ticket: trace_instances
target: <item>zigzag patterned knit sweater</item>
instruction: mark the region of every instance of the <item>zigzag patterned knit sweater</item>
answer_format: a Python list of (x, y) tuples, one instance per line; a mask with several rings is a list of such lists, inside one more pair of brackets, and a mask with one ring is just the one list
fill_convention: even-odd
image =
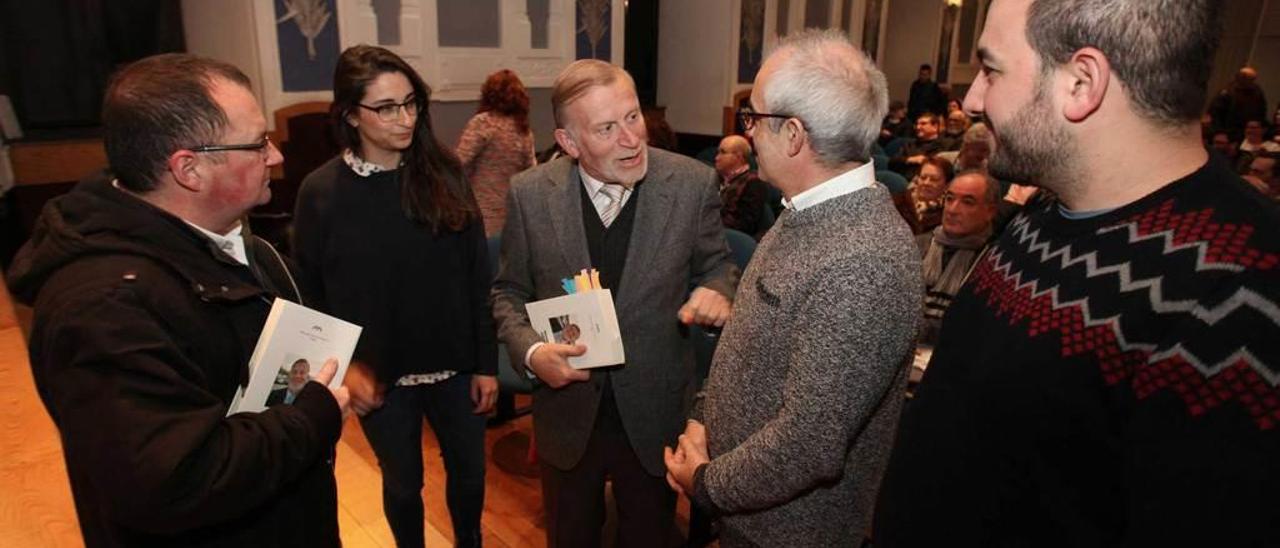
[(1017, 218), (979, 264), (947, 313), (934, 357), (915, 399), (909, 403), (881, 493), (876, 526), (877, 548), (903, 546), (1280, 546), (1280, 211), (1223, 166), (1214, 162), (1129, 205), (1094, 218), (1068, 221), (1053, 203), (1035, 204)]

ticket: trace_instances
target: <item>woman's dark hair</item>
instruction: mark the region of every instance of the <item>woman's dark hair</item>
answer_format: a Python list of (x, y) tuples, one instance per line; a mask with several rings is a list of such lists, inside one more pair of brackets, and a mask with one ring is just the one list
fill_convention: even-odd
[(428, 225), (434, 230), (460, 231), (479, 218), (478, 207), (456, 156), (436, 139), (431, 124), (429, 109), (430, 89), (412, 67), (394, 53), (381, 47), (358, 45), (347, 49), (339, 57), (334, 75), (334, 100), (330, 111), (339, 144), (359, 153), (361, 141), (359, 131), (346, 121), (364, 98), (367, 86), (383, 74), (396, 73), (404, 75), (410, 82), (419, 108), (414, 127), (412, 144), (404, 153), (405, 172), (402, 176), (401, 205), (406, 216), (414, 221)]
[(488, 76), (481, 89), (481, 96), (480, 105), (477, 112), (493, 112), (511, 118), (515, 123), (518, 130), (523, 133), (529, 131), (529, 97), (523, 83), (513, 71), (506, 69), (502, 69)]
[(954, 168), (952, 163), (944, 158), (936, 156), (929, 156), (924, 161), (921, 166), (928, 165), (932, 165), (940, 170), (944, 177), (944, 184), (950, 182), (954, 177)]

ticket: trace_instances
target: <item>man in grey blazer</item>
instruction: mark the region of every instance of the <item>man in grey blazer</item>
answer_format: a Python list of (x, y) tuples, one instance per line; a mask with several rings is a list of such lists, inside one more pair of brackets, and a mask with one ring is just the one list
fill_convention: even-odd
[[(731, 261), (720, 220), (715, 171), (691, 159), (647, 147), (645, 127), (631, 77), (621, 69), (597, 60), (573, 62), (556, 80), (552, 98), (557, 142), (569, 155), (519, 174), (511, 184), (497, 277), (491, 296), (500, 339), (507, 345), (516, 371), (537, 378), (533, 396), (534, 431), (541, 467), (549, 546), (598, 546), (601, 542), (605, 479), (611, 479), (619, 511), (618, 546), (664, 546), (671, 530), (675, 498), (663, 479), (662, 447), (673, 443), (683, 428), (694, 382), (693, 348), (686, 325), (722, 326), (728, 319), (739, 273)], [(530, 326), (524, 304), (565, 294), (560, 279), (592, 266), (600, 270), (602, 285), (613, 293), (627, 359), (624, 365), (587, 371), (570, 368), (566, 358), (586, 352), (583, 346), (543, 342)]]

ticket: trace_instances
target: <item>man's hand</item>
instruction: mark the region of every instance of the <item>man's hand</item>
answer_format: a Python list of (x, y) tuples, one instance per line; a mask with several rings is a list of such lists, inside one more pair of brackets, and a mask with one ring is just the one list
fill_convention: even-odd
[(699, 287), (694, 289), (686, 303), (681, 307), (677, 314), (680, 321), (685, 324), (695, 324), (706, 326), (723, 327), (730, 317), (732, 310), (732, 303), (722, 294), (714, 290), (704, 287)]
[(487, 375), (473, 374), (470, 387), (471, 397), (475, 406), (473, 409), (473, 414), (484, 414), (489, 412), (493, 408), (498, 392), (498, 382), (495, 376)]
[(586, 353), (586, 346), (580, 344), (570, 345), (551, 343), (547, 343), (538, 347), (530, 357), (528, 367), (543, 383), (554, 389), (558, 389), (573, 382), (587, 381), (591, 374), (587, 371), (575, 369), (569, 365), (567, 358), (573, 356), (580, 356)]
[(329, 388), (341, 411), (343, 417), (348, 416), (351, 411), (351, 399), (349, 391), (345, 385), (335, 389), (328, 386), (338, 370), (338, 361), (334, 358), (329, 358), (324, 363), (322, 367), (313, 380)]
[(667, 468), (666, 478), (668, 483), (678, 494), (692, 495), (694, 488), (694, 474), (699, 466), (710, 462), (706, 447), (705, 429), (701, 423), (690, 420), (687, 425), (685, 432), (679, 438), (677, 447), (674, 451), (670, 448), (664, 448), (664, 461)]
[(906, 158), (906, 163), (914, 165), (923, 164), (927, 157), (927, 156), (922, 154), (920, 155), (916, 155)]
[(379, 385), (374, 374), (369, 366), (365, 362), (352, 361), (344, 379), (344, 388), (349, 390), (352, 410), (358, 415), (362, 417), (383, 405), (384, 387)]

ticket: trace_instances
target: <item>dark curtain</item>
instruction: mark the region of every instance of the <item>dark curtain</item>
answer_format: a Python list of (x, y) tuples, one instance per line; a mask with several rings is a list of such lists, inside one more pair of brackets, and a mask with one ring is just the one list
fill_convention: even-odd
[(184, 50), (180, 0), (0, 0), (0, 26), (3, 36), (0, 52), (5, 58), (0, 64), (0, 92), (11, 96), (24, 131), (94, 126), (98, 124), (102, 94), (110, 75), (120, 66), (152, 54)]

